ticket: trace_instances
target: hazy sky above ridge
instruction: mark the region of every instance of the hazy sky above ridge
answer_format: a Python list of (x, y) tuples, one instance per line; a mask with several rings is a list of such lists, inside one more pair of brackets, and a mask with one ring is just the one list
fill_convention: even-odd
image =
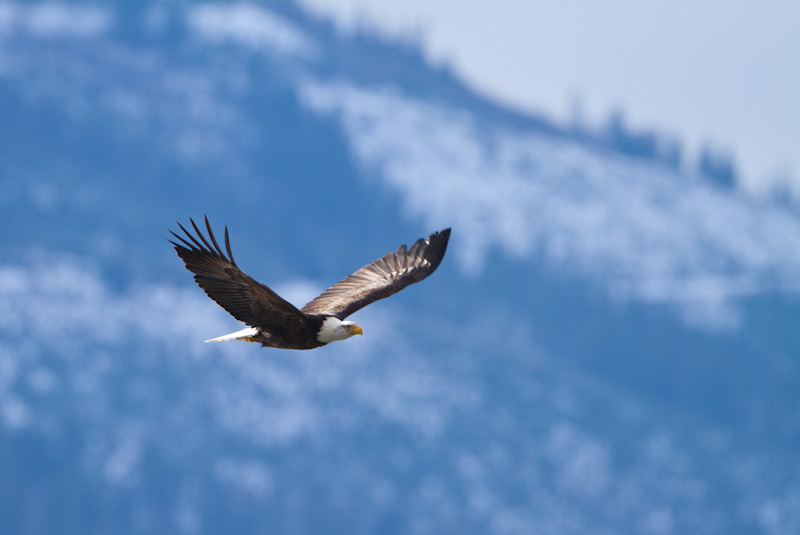
[(786, 0), (755, 2), (712, 0), (699, 3), (686, 0), (652, 3), (623, 0), (603, 3), (581, 0), (554, 3), (513, 0), (447, 2), (443, 0), (300, 0), (303, 4), (331, 17), (345, 30), (368, 24), (392, 35), (416, 36), (431, 61), (451, 64), (462, 78), (482, 92), (518, 108), (541, 112), (562, 123), (574, 120), (577, 114), (589, 126), (600, 126), (614, 109), (621, 109), (633, 128), (653, 128), (679, 137), (692, 160), (700, 147), (706, 145), (734, 154), (745, 189), (761, 193), (777, 183), (791, 181), (796, 196), (800, 197), (800, 72), (797, 55), (800, 50), (800, 4)]

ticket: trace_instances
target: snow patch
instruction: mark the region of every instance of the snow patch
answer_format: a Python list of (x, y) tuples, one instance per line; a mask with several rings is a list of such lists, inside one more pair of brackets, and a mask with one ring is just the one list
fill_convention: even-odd
[(220, 4), (205, 4), (192, 7), (187, 15), (190, 28), (203, 38), (213, 42), (229, 41), (241, 44), (255, 50), (260, 50), (285, 55), (306, 58), (314, 55), (315, 47), (311, 39), (287, 20), (261, 7), (246, 3), (232, 5)]
[(736, 301), (770, 292), (800, 292), (800, 219), (788, 210), (739, 196), (665, 167), (619, 155), (598, 152), (571, 141), (481, 122), (472, 114), (435, 103), (417, 100), (388, 89), (367, 89), (343, 83), (335, 84), (305, 81), (298, 87), (303, 102), (312, 110), (339, 118), (358, 159), (405, 198), (405, 210), (434, 227), (450, 225), (459, 230), (459, 246), (455, 251), (465, 273), (479, 273), (495, 248), (511, 257), (526, 260), (542, 255), (555, 267), (595, 281), (615, 297), (668, 305), (676, 309), (688, 323), (709, 328), (728, 328), (738, 326), (740, 311)]
[(7, 32), (21, 30), (42, 38), (71, 37), (95, 37), (105, 34), (113, 24), (114, 19), (110, 10), (95, 6), (79, 6), (58, 2), (49, 2), (26, 5), (13, 2), (0, 2), (0, 32)]

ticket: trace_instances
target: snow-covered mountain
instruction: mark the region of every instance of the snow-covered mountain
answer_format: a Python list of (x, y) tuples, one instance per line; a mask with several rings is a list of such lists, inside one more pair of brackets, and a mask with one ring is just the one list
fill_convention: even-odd
[[(289, 3), (2, 3), (0, 10), (0, 204), (7, 221), (0, 229), (0, 523), (8, 533), (299, 533), (785, 534), (800, 531), (800, 361), (800, 214), (790, 207), (751, 199), (732, 186), (686, 170), (676, 144), (649, 133), (587, 133), (510, 111), (475, 94), (442, 68), (430, 68), (410, 46), (367, 35), (345, 36)], [(166, 240), (169, 228), (207, 213), (215, 229), (227, 224), (239, 266), (298, 305), (375, 257), (445, 226), (454, 228), (448, 256), (432, 278), (355, 315), (366, 335), (309, 352), (268, 351), (249, 344), (203, 344), (201, 340), (235, 330), (238, 324), (197, 289)]]

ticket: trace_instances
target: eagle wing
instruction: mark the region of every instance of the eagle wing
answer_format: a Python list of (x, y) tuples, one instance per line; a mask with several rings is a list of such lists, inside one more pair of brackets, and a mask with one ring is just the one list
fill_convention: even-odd
[(378, 300), (393, 295), (408, 286), (426, 278), (437, 269), (446, 251), (451, 228), (431, 234), (427, 239), (419, 239), (409, 248), (402, 244), (394, 253), (389, 253), (360, 269), (329, 288), (319, 296), (304, 306), (301, 311), (308, 314), (329, 314), (343, 319), (358, 310)]
[(181, 243), (170, 241), (190, 272), (194, 273), (194, 279), (208, 296), (238, 320), (253, 327), (264, 327), (268, 326), (289, 328), (304, 324), (306, 320), (304, 314), (269, 288), (255, 280), (239, 269), (232, 256), (227, 227), (225, 229), (225, 241), (227, 258), (216, 241), (206, 216), (205, 222), (211, 244), (206, 239), (193, 220), (190, 220), (198, 237), (194, 236), (178, 223), (188, 240), (170, 231)]

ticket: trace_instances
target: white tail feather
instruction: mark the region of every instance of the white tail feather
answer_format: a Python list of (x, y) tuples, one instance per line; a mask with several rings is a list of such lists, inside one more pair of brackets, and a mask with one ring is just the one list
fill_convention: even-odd
[(207, 340), (204, 342), (217, 342), (233, 340), (238, 340), (253, 341), (251, 337), (255, 336), (259, 331), (253, 327), (249, 327), (242, 330), (218, 337)]

